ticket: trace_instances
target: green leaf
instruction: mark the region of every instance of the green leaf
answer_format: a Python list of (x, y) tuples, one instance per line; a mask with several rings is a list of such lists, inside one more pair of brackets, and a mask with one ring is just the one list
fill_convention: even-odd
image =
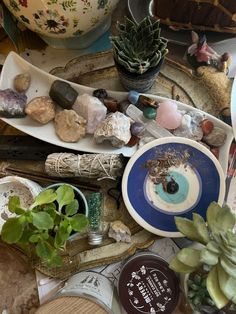
[(201, 251), (195, 249), (189, 248), (184, 248), (178, 252), (177, 257), (178, 260), (186, 265), (194, 268), (199, 267), (201, 263), (200, 260), (200, 255)]
[(169, 265), (169, 269), (170, 268), (176, 272), (181, 273), (191, 273), (197, 269), (192, 267), (191, 267), (183, 263), (178, 260), (177, 256), (175, 256), (171, 261)]
[(17, 243), (20, 239), (23, 233), (24, 227), (24, 225), (20, 223), (19, 218), (15, 217), (13, 218), (9, 218), (3, 225), (1, 233), (2, 240), (10, 244), (15, 243)]
[(203, 243), (204, 241), (204, 244), (207, 244), (210, 240), (209, 234), (207, 229), (205, 220), (199, 214), (193, 213), (193, 222), (196, 229), (202, 240)]
[(56, 205), (53, 203), (49, 204), (47, 204), (45, 205), (43, 210), (49, 214), (53, 220), (56, 218), (57, 214), (58, 213), (56, 209)]
[(218, 309), (220, 309), (224, 307), (228, 302), (229, 301), (223, 293), (220, 288), (219, 283), (217, 269), (216, 267), (213, 267), (208, 275), (207, 280), (207, 289), (210, 296), (215, 303)]
[(221, 265), (217, 265), (218, 276), (220, 288), (224, 294), (228, 299), (234, 301), (232, 302), (236, 303), (236, 279), (228, 275), (224, 270)]
[(61, 208), (65, 205), (67, 205), (71, 203), (74, 199), (74, 191), (72, 187), (70, 185), (64, 184), (65, 185), (61, 185), (56, 191), (57, 198), (56, 199), (59, 205), (59, 211), (61, 211)]
[(232, 230), (235, 224), (236, 220), (235, 216), (231, 211), (229, 207), (227, 206), (220, 207), (220, 205), (215, 202), (212, 202), (209, 206), (207, 210), (207, 221), (209, 226), (213, 233), (219, 234), (221, 232), (227, 232), (228, 230)]
[(52, 255), (52, 256), (48, 262), (47, 261), (48, 266), (53, 267), (61, 267), (63, 263), (62, 262), (62, 258), (58, 255), (56, 254), (56, 250)]
[(71, 218), (70, 217), (70, 222), (71, 226), (75, 232), (76, 231), (79, 232), (85, 229), (88, 225), (88, 220), (86, 216), (82, 214), (78, 214), (76, 215)]
[(232, 262), (225, 256), (221, 256), (220, 261), (220, 263), (223, 268), (226, 272), (227, 273), (234, 278), (236, 278), (236, 264)]
[(33, 243), (37, 243), (39, 241), (40, 237), (40, 235), (36, 234), (34, 234), (30, 236), (29, 241)]
[(79, 204), (77, 199), (74, 199), (72, 202), (67, 205), (66, 204), (65, 211), (67, 216), (71, 216), (77, 213), (77, 212), (79, 208)]
[(217, 226), (216, 227), (215, 223), (217, 219), (218, 214), (221, 210), (221, 208), (219, 204), (215, 202), (212, 202), (208, 207), (206, 214), (207, 218), (207, 222), (209, 227), (214, 233), (218, 233)]
[(28, 244), (30, 236), (32, 235), (33, 230), (30, 229), (26, 226), (24, 229), (23, 233), (19, 241), (19, 243), (24, 243)]
[(194, 241), (196, 241), (205, 244), (203, 240), (200, 235), (199, 235), (195, 226), (194, 225), (193, 221), (190, 220), (186, 218), (179, 217), (175, 217), (175, 222), (178, 229), (181, 233), (190, 239)]
[(55, 201), (57, 196), (53, 189), (48, 189), (39, 193), (36, 197), (34, 202), (31, 206), (31, 208), (33, 208), (40, 205), (47, 204), (51, 203)]
[(54, 225), (53, 222), (53, 220), (49, 214), (45, 212), (40, 212), (36, 213), (32, 213), (33, 220), (32, 222), (35, 227), (39, 229), (46, 229), (44, 230), (52, 229)]
[(50, 259), (52, 256), (55, 249), (48, 243), (44, 241), (39, 241), (36, 246), (36, 252), (39, 257), (43, 260), (45, 261), (50, 260)]
[(68, 229), (68, 224), (65, 228), (63, 225), (60, 225), (56, 233), (55, 239), (54, 242), (55, 247), (59, 248), (59, 247), (63, 246), (69, 237), (70, 235), (70, 233)]
[(26, 212), (22, 209), (21, 210), (20, 199), (18, 196), (10, 196), (9, 198), (8, 207), (9, 211), (13, 213), (17, 213), (15, 214), (20, 215), (24, 213)]
[(202, 263), (204, 263), (208, 265), (216, 265), (218, 262), (218, 255), (214, 253), (206, 248), (201, 251), (201, 255), (200, 259)]
[(208, 250), (214, 253), (219, 254), (220, 254), (220, 250), (219, 246), (216, 242), (212, 240), (212, 241), (209, 242), (206, 247), (207, 247)]

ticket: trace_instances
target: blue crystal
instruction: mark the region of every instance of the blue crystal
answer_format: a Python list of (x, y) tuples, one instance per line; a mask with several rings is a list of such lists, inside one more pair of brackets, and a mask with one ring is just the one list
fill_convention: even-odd
[(128, 99), (131, 103), (135, 105), (136, 104), (137, 104), (140, 94), (138, 92), (134, 91), (130, 91), (128, 95)]

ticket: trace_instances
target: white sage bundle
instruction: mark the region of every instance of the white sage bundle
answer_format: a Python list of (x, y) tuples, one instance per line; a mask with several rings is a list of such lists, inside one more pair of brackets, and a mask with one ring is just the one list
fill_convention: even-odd
[(91, 178), (95, 178), (99, 180), (106, 179), (112, 179), (114, 180), (118, 177), (122, 176), (124, 167), (123, 159), (121, 155), (115, 154), (89, 154), (77, 155), (70, 153), (54, 153), (49, 155), (48, 154), (45, 164), (45, 169), (46, 173), (50, 176), (58, 177), (76, 177)]

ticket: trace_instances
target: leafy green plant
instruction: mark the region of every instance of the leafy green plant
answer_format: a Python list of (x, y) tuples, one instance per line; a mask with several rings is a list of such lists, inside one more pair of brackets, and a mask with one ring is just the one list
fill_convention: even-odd
[(112, 36), (111, 41), (113, 48), (113, 53), (115, 61), (126, 69), (127, 71), (135, 73), (141, 74), (145, 72), (149, 69), (157, 66), (167, 53), (167, 39), (160, 36), (161, 29), (160, 29), (158, 20), (154, 21), (154, 22), (148, 17), (144, 19), (138, 24), (137, 24), (126, 17), (123, 23), (117, 23), (118, 36)]
[(10, 197), (8, 205), (9, 212), (15, 213), (16, 217), (10, 218), (5, 222), (2, 228), (1, 235), (2, 240), (10, 244), (17, 244), (26, 249), (29, 255), (32, 246), (34, 245), (36, 254), (47, 266), (52, 267), (61, 266), (62, 260), (59, 252), (65, 249), (66, 242), (72, 232), (80, 232), (87, 227), (88, 221), (85, 215), (78, 213), (79, 207), (79, 203), (75, 196), (73, 188), (69, 185), (64, 184), (58, 187), (56, 190), (50, 189), (45, 190), (38, 194), (33, 203), (29, 209), (22, 208), (19, 196), (14, 196)]
[(205, 273), (207, 291), (218, 309), (222, 308), (230, 301), (236, 304), (236, 235), (234, 229), (236, 221), (235, 214), (231, 212), (230, 208), (227, 205), (222, 207), (213, 201), (207, 209), (207, 222), (199, 215), (195, 213), (193, 215), (193, 221), (185, 218), (177, 217), (174, 220), (179, 231), (190, 239), (199, 243), (202, 244), (201, 249), (189, 248), (182, 248), (170, 263), (170, 268), (177, 272), (184, 273), (191, 273), (201, 269), (203, 269)]

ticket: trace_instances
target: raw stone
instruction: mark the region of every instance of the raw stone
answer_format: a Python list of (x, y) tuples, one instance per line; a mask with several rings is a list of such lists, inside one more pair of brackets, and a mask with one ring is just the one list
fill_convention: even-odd
[(27, 115), (28, 115), (34, 120), (42, 124), (46, 124), (50, 121), (54, 119), (56, 112), (56, 105), (52, 99), (48, 96), (40, 96), (42, 97), (37, 97), (32, 99), (26, 106), (25, 111)]
[(122, 221), (118, 220), (117, 220), (110, 223), (110, 226), (108, 234), (109, 237), (114, 239), (118, 242), (123, 242), (130, 243), (131, 241), (131, 234), (130, 230)]
[(130, 118), (129, 118), (122, 113), (118, 112), (112, 113), (111, 113), (107, 116), (105, 120), (102, 121), (95, 131), (94, 136), (95, 140), (97, 143), (101, 143), (106, 140), (111, 142), (112, 146), (119, 148), (127, 144), (129, 141), (131, 137), (130, 126), (131, 122)]
[(65, 142), (76, 142), (80, 140), (81, 138), (85, 136), (85, 134), (86, 120), (82, 117), (77, 114), (74, 110), (66, 110), (66, 109), (56, 114), (55, 119), (55, 130), (60, 139)]
[(78, 92), (71, 87), (69, 83), (58, 80), (55, 80), (51, 86), (49, 93), (49, 96), (60, 106), (65, 109), (71, 109), (78, 95)]
[(18, 75), (14, 78), (14, 86), (15, 90), (21, 93), (27, 91), (30, 85), (31, 79), (30, 74), (28, 73), (22, 73)]
[(81, 116), (86, 119), (87, 123), (86, 128), (86, 132), (90, 134), (93, 134), (98, 125), (105, 119), (107, 111), (107, 109), (101, 101), (96, 97), (87, 94), (83, 94), (83, 95), (77, 97), (77, 98), (72, 108), (75, 112)]
[(18, 92), (11, 89), (7, 89), (3, 90), (0, 90), (0, 116), (8, 118), (17, 118), (24, 117), (25, 115), (25, 108), (27, 100), (27, 96), (25, 94), (21, 93)]

